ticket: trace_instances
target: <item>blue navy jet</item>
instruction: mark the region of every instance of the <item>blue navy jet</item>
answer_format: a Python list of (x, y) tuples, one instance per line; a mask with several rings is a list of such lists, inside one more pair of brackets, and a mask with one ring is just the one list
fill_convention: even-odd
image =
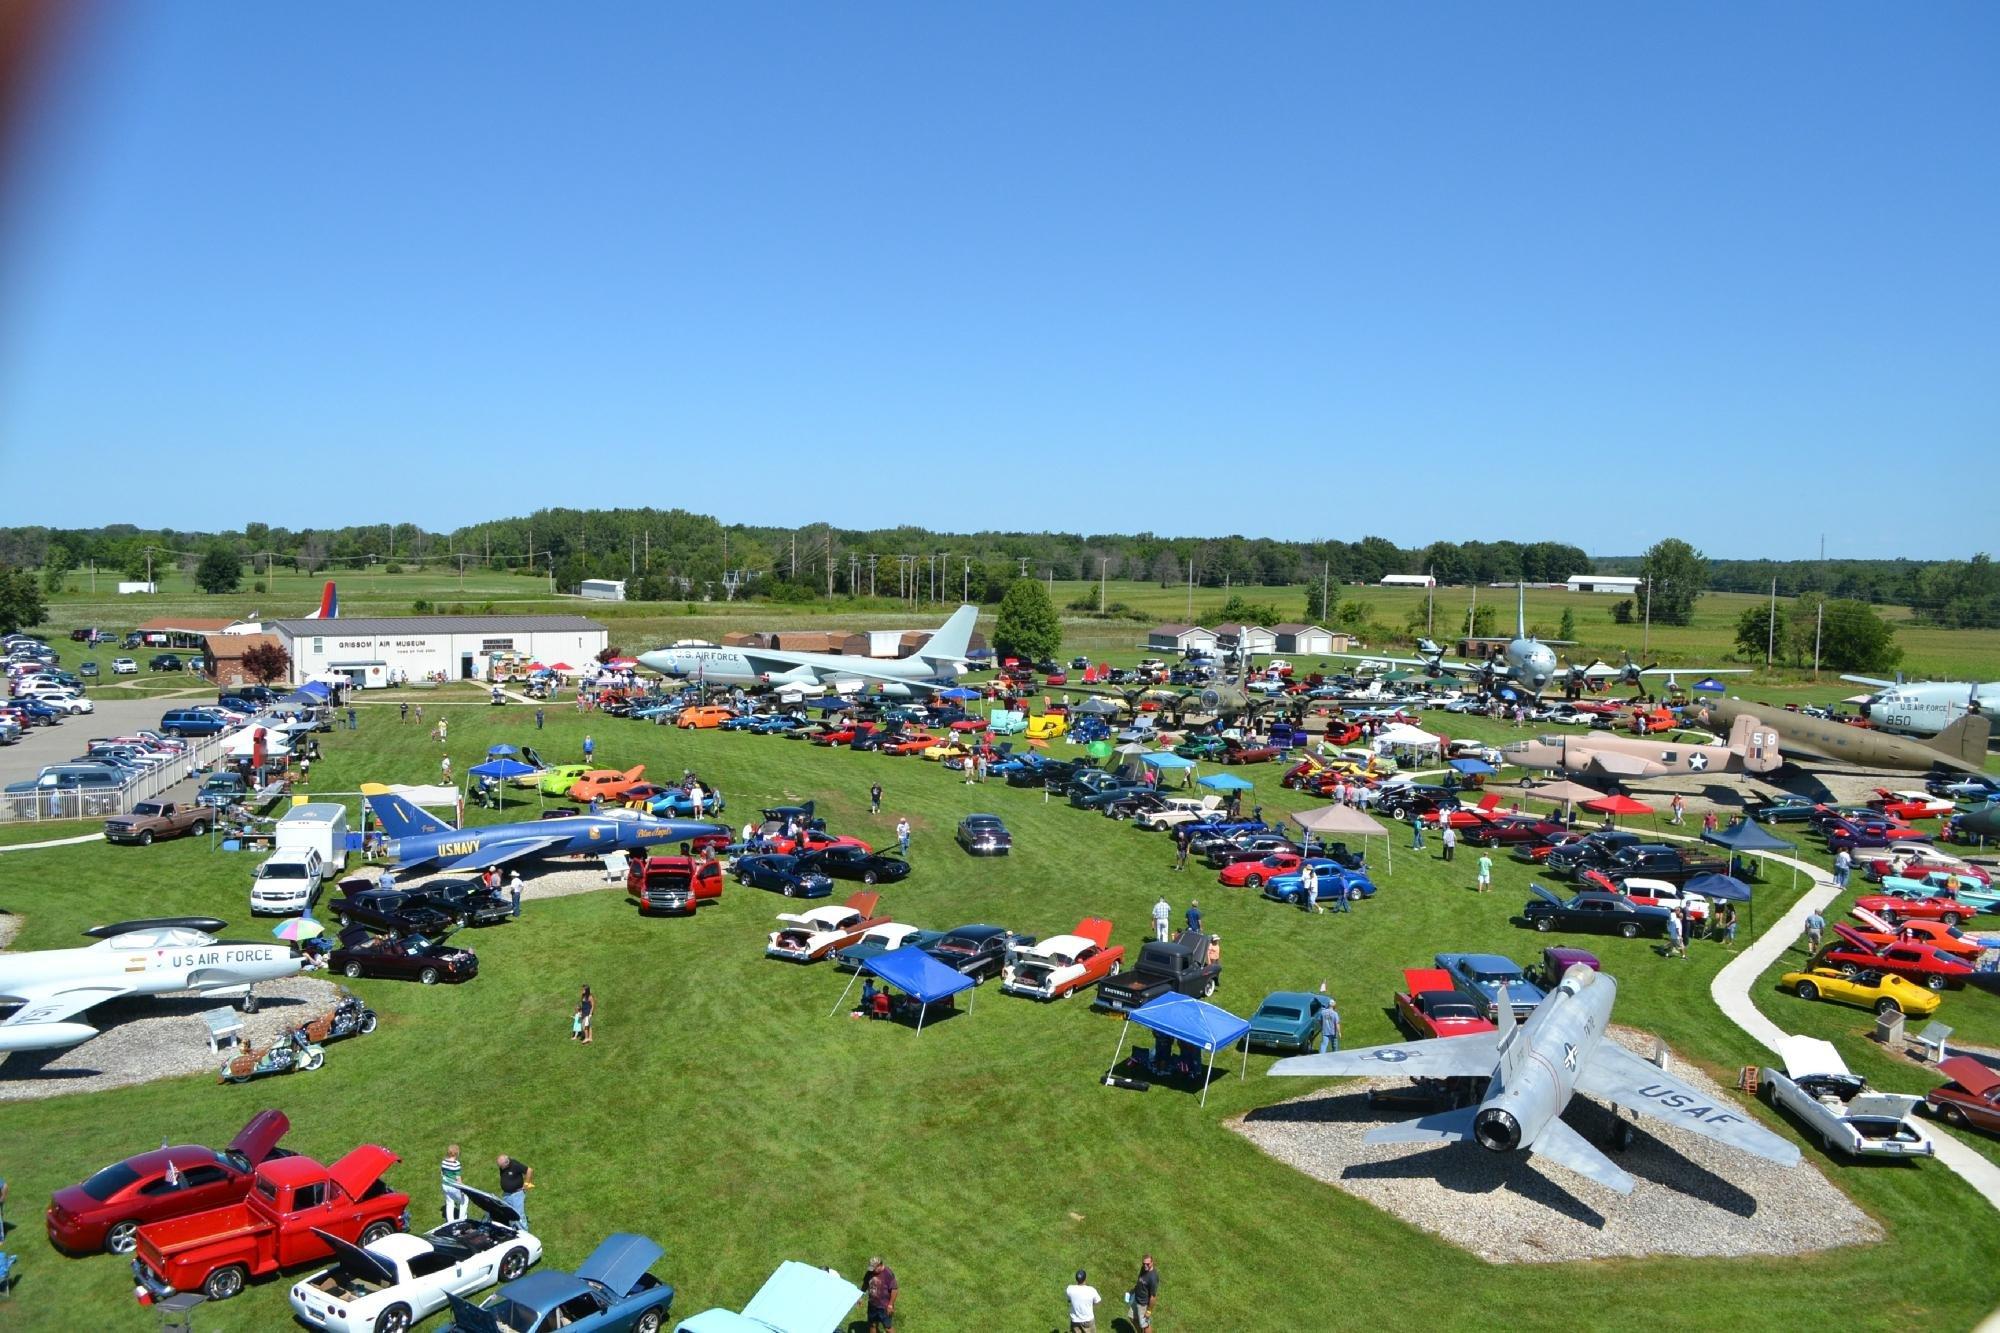
[(706, 835), (728, 832), (723, 825), (708, 821), (653, 818), (630, 810), (458, 828), (443, 817), (421, 809), (399, 795), (363, 787), (366, 803), (386, 838), (389, 858), (397, 869), (423, 868), (438, 870), (496, 867), (519, 861), (576, 855), (599, 856), (619, 851), (643, 853)]

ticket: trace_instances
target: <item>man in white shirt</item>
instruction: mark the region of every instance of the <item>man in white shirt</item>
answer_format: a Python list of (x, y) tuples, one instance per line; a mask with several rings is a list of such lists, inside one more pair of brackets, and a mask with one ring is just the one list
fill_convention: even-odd
[(1152, 916), (1155, 940), (1163, 942), (1167, 940), (1171, 913), (1171, 908), (1163, 896), (1153, 907)]
[(1101, 1299), (1100, 1293), (1086, 1282), (1086, 1271), (1081, 1269), (1076, 1271), (1074, 1283), (1064, 1290), (1069, 1305), (1070, 1333), (1095, 1333), (1095, 1308)]

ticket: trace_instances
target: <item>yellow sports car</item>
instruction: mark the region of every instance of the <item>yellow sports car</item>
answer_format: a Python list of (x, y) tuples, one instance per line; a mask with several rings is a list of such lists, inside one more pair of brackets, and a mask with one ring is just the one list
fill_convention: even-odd
[(939, 761), (954, 758), (963, 758), (971, 752), (965, 744), (955, 741), (944, 741), (928, 747), (921, 752), (921, 757), (926, 760)]
[(1864, 971), (1851, 976), (1833, 968), (1819, 967), (1807, 972), (1786, 973), (1781, 979), (1780, 986), (1806, 1000), (1826, 999), (1870, 1008), (1879, 1014), (1898, 1010), (1912, 1017), (1924, 1017), (1933, 1013), (1942, 1002), (1940, 997), (1925, 987), (1893, 974)]

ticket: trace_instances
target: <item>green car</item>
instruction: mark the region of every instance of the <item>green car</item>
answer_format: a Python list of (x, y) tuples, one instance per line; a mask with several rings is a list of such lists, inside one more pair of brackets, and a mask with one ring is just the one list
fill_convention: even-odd
[(538, 789), (544, 794), (559, 797), (567, 796), (571, 787), (582, 775), (593, 770), (592, 766), (583, 764), (556, 765), (542, 771)]
[(1805, 798), (1783, 795), (1775, 800), (1750, 806), (1747, 812), (1750, 819), (1760, 823), (1801, 822), (1808, 821), (1819, 804)]
[(1175, 747), (1174, 753), (1184, 758), (1197, 760), (1219, 756), (1227, 749), (1226, 742), (1220, 737), (1208, 735), (1189, 738)]

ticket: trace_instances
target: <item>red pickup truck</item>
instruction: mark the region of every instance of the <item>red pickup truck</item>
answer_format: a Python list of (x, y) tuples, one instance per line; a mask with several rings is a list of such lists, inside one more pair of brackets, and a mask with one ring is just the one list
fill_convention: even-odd
[(328, 1168), (302, 1155), (269, 1160), (260, 1165), (244, 1202), (140, 1227), (133, 1269), (144, 1300), (197, 1289), (213, 1301), (238, 1295), (249, 1278), (325, 1260), (332, 1253), (314, 1230), (365, 1246), (408, 1226), (409, 1195), (389, 1188), (380, 1177), (400, 1158), (380, 1146), (361, 1145)]

